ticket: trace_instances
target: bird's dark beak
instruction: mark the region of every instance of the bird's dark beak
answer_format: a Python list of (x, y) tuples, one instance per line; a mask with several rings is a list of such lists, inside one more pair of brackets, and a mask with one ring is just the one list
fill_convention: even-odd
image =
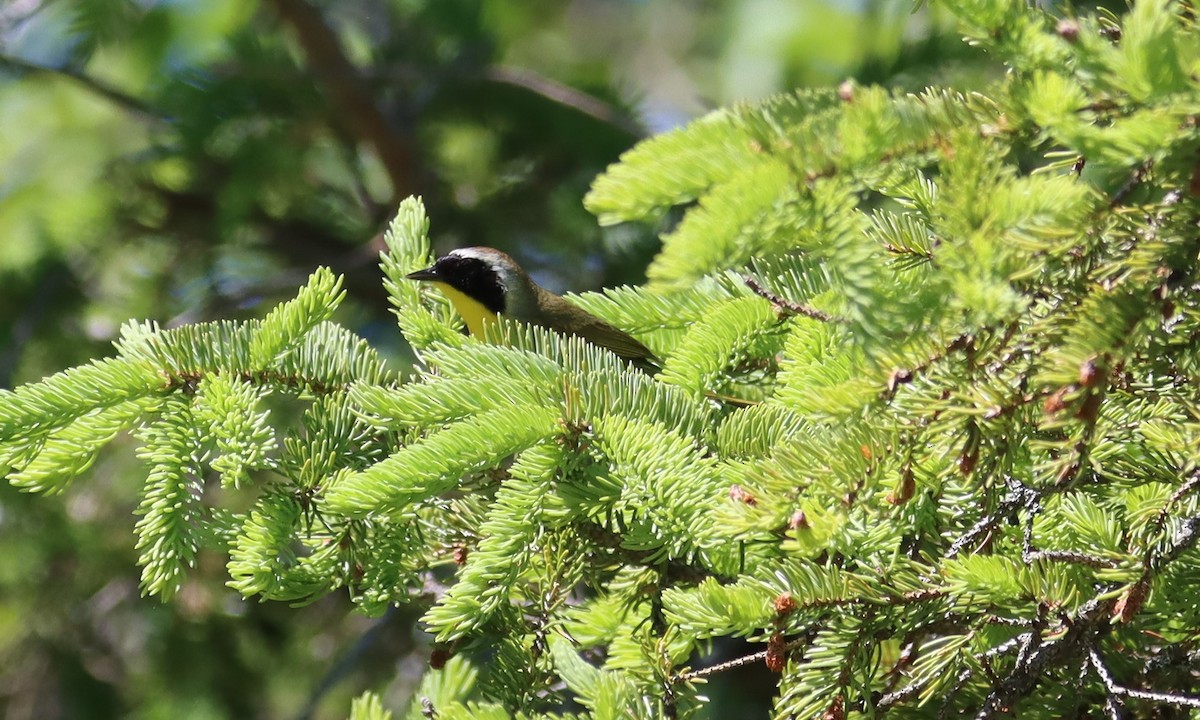
[(418, 281), (431, 281), (439, 279), (439, 276), (434, 267), (431, 267), (410, 273), (405, 277), (408, 279)]

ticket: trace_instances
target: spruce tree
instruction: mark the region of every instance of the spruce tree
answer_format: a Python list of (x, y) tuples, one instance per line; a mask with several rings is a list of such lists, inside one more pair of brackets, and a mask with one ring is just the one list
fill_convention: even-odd
[[(584, 717), (689, 717), (703, 713), (705, 682), (742, 663), (761, 662), (778, 675), (775, 717), (1184, 716), (1200, 707), (1195, 665), (1200, 573), (1200, 277), (1200, 38), (1189, 3), (1145, 0), (1122, 15), (1057, 16), (1012, 0), (960, 0), (946, 4), (966, 36), (1009, 68), (982, 93), (932, 87), (915, 95), (849, 83), (727, 108), (636, 146), (596, 181), (585, 202), (601, 223), (657, 222), (683, 206), (642, 286), (572, 297), (580, 305), (637, 336), (664, 361), (654, 377), (591, 345), (511, 322), (486, 338), (467, 338), (444, 298), (403, 278), (432, 260), (421, 201), (401, 203), (380, 268), (401, 331), (420, 358), (414, 374), (401, 378), (362, 340), (329, 320), (341, 297), (340, 280), (324, 268), (263, 320), (164, 328), (128, 323), (112, 357), (0, 394), (0, 458), (13, 485), (46, 494), (64, 491), (118, 432), (133, 431), (149, 470), (136, 528), (145, 592), (169, 600), (201, 547), (226, 553), (231, 586), (248, 597), (298, 602), (341, 590), (366, 613), (417, 602), (438, 645), (410, 717), (539, 717), (572, 711)], [(707, 651), (725, 638), (745, 638), (762, 649), (727, 664), (706, 664)], [(354, 718), (389, 717), (376, 696), (355, 703)], [(298, 423), (282, 423), (271, 410), (283, 399), (304, 408)], [(212, 486), (244, 499), (237, 507), (207, 502)]]

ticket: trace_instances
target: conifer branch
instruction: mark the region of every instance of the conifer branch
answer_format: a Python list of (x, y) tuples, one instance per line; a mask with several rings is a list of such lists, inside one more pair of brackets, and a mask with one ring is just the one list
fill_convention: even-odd
[(1166, 552), (1156, 558), (1150, 566), (1157, 571), (1177, 559), (1180, 555), (1195, 546), (1200, 539), (1200, 514), (1188, 517), (1182, 522), (1181, 526), (1174, 536)]
[[(1195, 276), (1194, 158), (1173, 155), (1195, 144), (1192, 18), (1181, 18), (1175, 0), (1137, 3), (1118, 24), (1129, 25), (1118, 57), (1098, 37), (1112, 21), (1096, 17), (1058, 24), (983, 0), (951, 4), (967, 34), (1015, 68), (978, 95), (933, 90), (914, 96), (869, 86), (798, 92), (722, 111), (639, 145), (598, 180), (587, 202), (604, 224), (657, 217), (687, 206), (648, 274), (655, 289), (627, 288), (577, 300), (615, 325), (634, 328), (667, 362), (657, 378), (632, 376), (616, 356), (581, 341), (505, 320), (484, 343), (459, 335), (449, 305), (405, 279), (429, 260), (428, 221), (418, 201), (405, 201), (387, 238), (386, 287), (403, 333), (432, 371), (400, 384), (363, 342), (328, 322), (341, 290), (327, 271), (264, 320), (166, 331), (137, 325), (122, 336), (120, 357), (0, 395), (0, 461), (22, 488), (53, 493), (83, 470), (112, 435), (154, 413), (142, 453), (153, 464), (138, 527), (149, 589), (170, 593), (195, 555), (222, 534), (232, 586), (247, 595), (296, 600), (343, 587), (369, 612), (406, 599), (433, 603), (424, 623), (457, 648), (487, 647), (496, 672), (482, 694), (510, 714), (544, 712), (544, 692), (566, 692), (599, 717), (643, 701), (671, 717), (696, 707), (695, 682), (759, 660), (781, 675), (774, 715), (837, 718), (937, 700), (908, 714), (981, 717), (1092, 701), (1117, 718), (1129, 700), (1200, 709), (1180, 675), (1188, 647), (1168, 631), (1195, 613), (1182, 584), (1200, 538), (1196, 465), (1197, 302), (1182, 291)], [(274, 0), (357, 139), (375, 148), (399, 191), (414, 179), (415, 149), (389, 126), (309, 0)], [(244, 514), (205, 506), (210, 470), (233, 492), (264, 468), (283, 476)], [(673, 663), (717, 637), (763, 637), (766, 651), (681, 672)], [(494, 72), (485, 80), (520, 86), (599, 120), (611, 112), (540, 78)], [(313, 404), (279, 442), (262, 403), (277, 390)], [(1120, 684), (1104, 657), (1129, 646), (1144, 664), (1136, 689)], [(715, 407), (710, 389), (738, 385), (765, 401), (751, 408)], [(430, 566), (459, 564), (447, 587), (430, 587)], [(886, 641), (905, 648), (888, 669), (875, 667)], [(834, 297), (836, 315), (801, 302)], [(455, 714), (457, 699), (437, 694), (438, 711)], [(743, 287), (727, 270), (754, 263)], [(896, 251), (936, 262), (898, 261)]]
[(1161, 530), (1164, 526), (1170, 514), (1171, 509), (1186, 496), (1200, 487), (1200, 469), (1196, 469), (1187, 480), (1178, 487), (1155, 517), (1154, 526), (1155, 530)]
[(0, 64), (25, 73), (41, 73), (66, 78), (119, 107), (143, 119), (156, 122), (164, 122), (163, 116), (142, 100), (84, 72), (67, 67), (56, 67), (44, 65), (0, 52)]
[(743, 275), (743, 281), (755, 294), (769, 301), (777, 311), (791, 315), (799, 315), (823, 322), (845, 322), (815, 308), (783, 298), (764, 287), (758, 280), (751, 276)]
[(969, 348), (973, 339), (971, 335), (963, 334), (958, 336), (947, 345), (944, 350), (931, 355), (918, 364), (908, 368), (900, 368), (893, 370), (888, 379), (887, 386), (882, 395), (883, 400), (890, 400), (899, 386), (910, 382), (919, 374), (925, 372), (930, 368), (943, 361), (951, 354)]
[[(887, 710), (920, 694), (923, 689), (927, 687), (927, 683), (913, 682), (898, 690), (888, 692), (880, 696), (875, 705), (876, 709)], [(988, 668), (991, 660), (1026, 646), (1031, 642), (1033, 637), (1033, 633), (1023, 633), (983, 652), (979, 657), (982, 667)], [(972, 678), (974, 671), (970, 667), (962, 671), (956, 678), (955, 689), (947, 694), (946, 701), (941, 708), (943, 712), (953, 708), (953, 704), (950, 700), (958, 689)]]
[(952, 543), (946, 554), (946, 558), (953, 558), (965, 548), (976, 541), (980, 537), (990, 532), (999, 522), (1009, 519), (1020, 509), (1025, 509), (1033, 513), (1040, 502), (1041, 494), (1012, 477), (1005, 477), (1005, 483), (1007, 494), (995, 510), (979, 519), (967, 532)]
[(624, 563), (640, 565), (661, 569), (665, 585), (681, 582), (692, 584), (698, 583), (709, 577), (727, 581), (734, 578), (722, 577), (710, 570), (697, 565), (674, 559), (663, 562), (655, 559), (656, 552), (648, 550), (633, 550), (622, 546), (622, 536), (599, 525), (592, 523), (578, 525), (579, 535), (608, 550), (614, 555), (623, 559)]
[(373, 147), (391, 180), (394, 202), (418, 192), (420, 183), (416, 180), (418, 156), (411, 140), (396, 131), (370, 95), (357, 70), (345, 54), (336, 35), (313, 6), (306, 0), (271, 0), (281, 19), (291, 26), (313, 69), (337, 111), (336, 119), (343, 119), (356, 137)]
[(1033, 532), (1034, 520), (1040, 509), (1040, 502), (1035, 502), (1024, 506), (1028, 513), (1022, 539), (1022, 560), (1027, 563), (1031, 563), (1041, 560), (1064, 562), (1080, 564), (1095, 568), (1114, 568), (1120, 566), (1119, 562), (1080, 552), (1055, 550), (1045, 551), (1036, 550), (1033, 545)]
[[(239, 380), (257, 385), (273, 385), (298, 390), (305, 390), (320, 395), (331, 395), (347, 393), (355, 384), (351, 382), (339, 383), (330, 383), (327, 379), (273, 371), (259, 371), (248, 370), (234, 373)], [(170, 373), (165, 375), (168, 382), (165, 390), (174, 391), (193, 392), (198, 382), (209, 376), (210, 372), (203, 370)]]
[(484, 70), (484, 76), (487, 80), (520, 88), (618, 129), (637, 139), (645, 136), (646, 130), (634, 119), (619, 111), (611, 105), (593, 96), (526, 68), (495, 65)]
[(924, 686), (920, 683), (912, 683), (898, 690), (888, 692), (882, 695), (874, 704), (877, 709), (885, 711), (895, 706), (908, 701), (919, 695)]
[(1070, 659), (1083, 653), (1096, 632), (1104, 626), (1111, 613), (1112, 601), (1092, 600), (1085, 604), (1066, 625), (1064, 632), (1051, 642), (1043, 642), (1037, 633), (1028, 633), (1021, 635), (1017, 648), (1017, 662), (991, 691), (975, 716), (976, 720), (984, 720), (1007, 712), (1016, 701), (1032, 692), (1045, 677), (1049, 668), (1070, 663)]
[(1117, 207), (1138, 187), (1147, 179), (1154, 165), (1153, 159), (1148, 159), (1138, 165), (1121, 186), (1117, 190), (1113, 195), (1108, 206), (1110, 210)]
[[(673, 679), (675, 683), (683, 683), (715, 675), (764, 660), (771, 651), (765, 650), (740, 657), (704, 668), (690, 671), (676, 675)], [(784, 645), (784, 651), (790, 653), (812, 641), (811, 633), (802, 637), (791, 640)]]
[(1088, 647), (1088, 660), (1091, 666), (1103, 682), (1110, 695), (1117, 698), (1125, 697), (1181, 707), (1200, 708), (1200, 697), (1190, 696), (1182, 694), (1157, 692), (1128, 688), (1118, 684), (1095, 647)]

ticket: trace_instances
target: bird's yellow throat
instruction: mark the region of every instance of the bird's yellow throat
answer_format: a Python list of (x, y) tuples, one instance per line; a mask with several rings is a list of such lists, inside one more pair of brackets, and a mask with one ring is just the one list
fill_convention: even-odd
[(471, 335), (480, 338), (484, 338), (484, 323), (496, 320), (497, 315), (481, 303), (446, 283), (436, 281), (431, 283), (450, 300), (455, 309), (464, 320)]

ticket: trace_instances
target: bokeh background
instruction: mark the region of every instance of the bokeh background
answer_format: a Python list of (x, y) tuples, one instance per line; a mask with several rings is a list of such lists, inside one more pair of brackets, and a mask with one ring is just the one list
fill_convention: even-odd
[[(677, 126), (714, 108), (795, 87), (835, 85), (847, 79), (914, 90), (933, 83), (978, 88), (1001, 69), (963, 43), (936, 10), (902, 0), (1, 0), (0, 5), (0, 387), (11, 387), (108, 353), (121, 323), (134, 317), (164, 324), (260, 316), (291, 295), (318, 264), (345, 274), (350, 297), (337, 318), (383, 350), (399, 368), (412, 360), (387, 312), (376, 263), (382, 232), (400, 197), (419, 193), (429, 209), (437, 248), (488, 244), (508, 250), (550, 288), (580, 290), (638, 282), (672, 216), (655, 227), (598, 227), (580, 203), (593, 177), (641, 138)], [(300, 608), (246, 601), (225, 586), (224, 557), (204, 555), (174, 604), (139, 597), (132, 513), (145, 472), (122, 437), (88, 475), (59, 497), (34, 497), (0, 484), (0, 715), (6, 718), (340, 718), (363, 689), (378, 689), (391, 709), (402, 710), (428, 661), (429, 643), (416, 622), (420, 609), (400, 608), (382, 618), (363, 618), (339, 595)], [(754, 668), (713, 679), (711, 717), (764, 717), (773, 685), (769, 674)]]

